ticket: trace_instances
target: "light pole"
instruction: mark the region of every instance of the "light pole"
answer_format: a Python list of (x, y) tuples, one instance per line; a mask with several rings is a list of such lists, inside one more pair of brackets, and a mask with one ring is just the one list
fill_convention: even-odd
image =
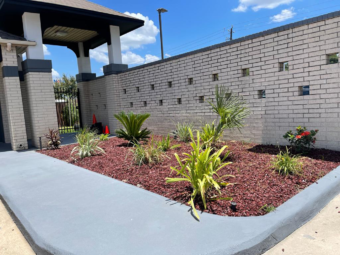
[(160, 30), (161, 48), (161, 51), (162, 59), (164, 59), (163, 42), (162, 29), (161, 13), (169, 12), (166, 9), (162, 8), (161, 8), (157, 10), (159, 14), (159, 18)]

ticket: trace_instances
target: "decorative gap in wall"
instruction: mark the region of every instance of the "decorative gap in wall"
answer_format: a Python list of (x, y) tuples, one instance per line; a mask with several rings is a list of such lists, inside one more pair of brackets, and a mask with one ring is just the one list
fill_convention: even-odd
[(127, 94), (127, 90), (125, 89), (123, 89), (123, 93), (126, 94)]
[(181, 98), (177, 98), (177, 104), (182, 104), (182, 99)]
[(136, 87), (136, 92), (140, 92), (140, 88), (138, 87)]
[(189, 85), (193, 85), (193, 78), (188, 78), (188, 83)]
[(97, 111), (99, 107), (98, 106), (97, 104), (96, 107)]
[(101, 93), (99, 91), (98, 93), (99, 97), (101, 97)]
[(279, 71), (289, 71), (289, 63), (287, 62), (283, 62), (279, 63)]
[(242, 69), (242, 76), (245, 77), (249, 76), (250, 74), (250, 69), (248, 68), (244, 68), (246, 69)]
[(331, 54), (327, 55), (327, 64), (334, 64), (339, 63), (339, 53), (333, 53), (335, 54)]
[(146, 107), (147, 105), (147, 101), (143, 101), (143, 106)]
[(310, 94), (310, 86), (299, 86), (299, 96), (311, 95)]
[(130, 106), (132, 109), (133, 105), (133, 102), (130, 102)]
[(199, 96), (199, 101), (198, 99), (199, 103), (204, 103), (205, 101), (205, 100), (204, 96)]
[(258, 90), (258, 98), (261, 99), (266, 98), (266, 94), (265, 90)]
[(155, 88), (154, 84), (151, 84), (150, 88), (152, 89), (150, 90), (155, 90)]
[(219, 79), (217, 72), (216, 74), (213, 74), (212, 77), (213, 82), (214, 81), (218, 81)]
[(169, 81), (168, 84), (168, 88), (172, 88), (172, 81)]
[(104, 109), (106, 109), (106, 104), (104, 104)]
[(163, 100), (159, 100), (159, 106), (163, 106)]

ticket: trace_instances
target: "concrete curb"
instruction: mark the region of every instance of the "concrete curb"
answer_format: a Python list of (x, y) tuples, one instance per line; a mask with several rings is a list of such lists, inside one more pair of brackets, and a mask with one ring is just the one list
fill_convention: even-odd
[(161, 196), (55, 159), (33, 152), (18, 153), (14, 152), (0, 153), (0, 161), (5, 162), (0, 171), (0, 193), (26, 232), (30, 243), (38, 254), (86, 254), (153, 255), (190, 255), (261, 254), (282, 240), (312, 218), (331, 200), (340, 192), (340, 166), (336, 169), (283, 204), (276, 211), (264, 216), (254, 217), (225, 217), (202, 213), (200, 222), (195, 221), (188, 211), (188, 207), (169, 200)]

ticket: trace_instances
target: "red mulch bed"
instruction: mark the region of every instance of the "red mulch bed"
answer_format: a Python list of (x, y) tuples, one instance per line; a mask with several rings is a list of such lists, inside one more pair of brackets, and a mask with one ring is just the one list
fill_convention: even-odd
[[(303, 157), (303, 174), (299, 176), (292, 176), (284, 177), (273, 171), (270, 164), (271, 159), (280, 152), (278, 146), (260, 145), (252, 143), (228, 142), (229, 149), (231, 153), (227, 159), (233, 163), (220, 170), (220, 176), (227, 174), (235, 175), (235, 178), (229, 178), (228, 181), (236, 185), (222, 188), (222, 197), (230, 196), (237, 204), (237, 212), (230, 210), (230, 201), (217, 200), (208, 202), (206, 212), (226, 216), (255, 216), (267, 214), (259, 208), (267, 205), (279, 206), (302, 190), (316, 181), (340, 165), (340, 153), (323, 149), (313, 149), (307, 157)], [(75, 145), (64, 146), (58, 150), (43, 150), (41, 153), (116, 179), (145, 189), (181, 203), (188, 203), (192, 189), (189, 184), (185, 182), (166, 184), (165, 177), (176, 177), (176, 173), (171, 173), (170, 166), (179, 166), (173, 153), (177, 153), (181, 157), (182, 153), (190, 151), (190, 144), (181, 143), (181, 147), (167, 152), (167, 157), (159, 164), (137, 166), (133, 163), (131, 149), (123, 139), (113, 138), (101, 143), (101, 147), (106, 151), (106, 155), (100, 155), (89, 158), (75, 160), (69, 156)], [(203, 210), (202, 203), (198, 200), (196, 204), (197, 209)], [(180, 142), (173, 141), (173, 145)]]

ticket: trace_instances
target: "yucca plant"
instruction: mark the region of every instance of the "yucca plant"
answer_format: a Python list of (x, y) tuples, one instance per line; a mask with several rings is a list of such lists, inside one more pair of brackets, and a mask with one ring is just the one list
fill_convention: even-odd
[(133, 159), (136, 164), (140, 166), (143, 164), (149, 164), (156, 163), (160, 162), (163, 158), (164, 156), (163, 152), (155, 143), (153, 137), (152, 137), (151, 141), (146, 145), (136, 144), (132, 150), (130, 150), (133, 154)]
[(176, 130), (174, 131), (173, 132), (175, 139), (179, 138), (178, 139), (183, 142), (189, 142), (190, 140), (190, 134), (189, 129), (191, 129), (193, 128), (193, 124), (191, 123), (177, 123), (176, 126)]
[(171, 146), (171, 143), (170, 136), (168, 133), (168, 136), (166, 138), (164, 137), (163, 136), (161, 140), (157, 142), (157, 146), (160, 150), (164, 151), (168, 151), (170, 149), (174, 149), (180, 147), (180, 145), (178, 144)]
[(300, 159), (296, 156), (292, 156), (290, 153), (288, 148), (286, 146), (286, 152), (284, 152), (280, 151), (280, 152), (271, 162), (274, 169), (276, 171), (280, 174), (286, 176), (291, 175), (297, 175), (301, 174), (303, 164), (298, 160)]
[(222, 86), (217, 85), (215, 89), (215, 97), (216, 103), (209, 102), (212, 108), (213, 112), (219, 115), (220, 121), (216, 128), (216, 130), (219, 136), (222, 136), (225, 129), (232, 129), (236, 128), (239, 130), (244, 127), (244, 119), (248, 117), (250, 113), (250, 110), (247, 105), (245, 100), (243, 98), (236, 95), (231, 91)]
[(124, 127), (124, 129), (120, 129), (116, 130), (117, 137), (122, 138), (128, 141), (133, 144), (137, 144), (142, 140), (144, 140), (148, 138), (151, 133), (152, 132), (146, 129), (148, 128), (141, 130), (142, 126), (146, 119), (150, 117), (150, 114), (147, 113), (143, 114), (135, 114), (131, 112), (127, 114), (124, 112), (120, 112), (122, 113), (116, 114), (114, 116), (115, 118), (120, 121), (120, 122)]
[[(196, 142), (191, 129), (189, 129), (190, 136), (192, 141), (190, 144), (193, 150), (189, 153), (183, 153), (186, 157), (182, 160), (176, 153), (175, 155), (180, 168), (172, 167), (170, 168), (182, 177), (178, 178), (166, 178), (166, 182), (171, 183), (184, 181), (190, 183), (194, 193), (191, 194), (191, 200), (187, 203), (191, 206), (195, 216), (200, 219), (195, 207), (194, 202), (197, 195), (201, 197), (205, 210), (206, 208), (207, 192), (212, 189), (216, 190), (220, 193), (221, 186), (227, 186), (231, 184), (223, 181), (222, 181), (225, 177), (234, 177), (230, 175), (219, 176), (218, 171), (231, 163), (222, 163), (228, 155), (228, 152), (222, 160), (219, 156), (228, 148), (225, 146), (213, 154), (212, 149), (209, 147), (204, 150), (201, 146), (200, 141), (200, 132), (197, 130), (197, 140)], [(226, 198), (216, 198), (218, 199), (233, 200), (228, 197)]]
[(82, 159), (88, 157), (90, 157), (99, 153), (105, 154), (104, 150), (98, 146), (100, 142), (97, 135), (93, 132), (87, 129), (83, 129), (81, 132), (76, 135), (76, 138), (78, 145), (72, 150), (71, 155), (75, 153), (78, 157)]

